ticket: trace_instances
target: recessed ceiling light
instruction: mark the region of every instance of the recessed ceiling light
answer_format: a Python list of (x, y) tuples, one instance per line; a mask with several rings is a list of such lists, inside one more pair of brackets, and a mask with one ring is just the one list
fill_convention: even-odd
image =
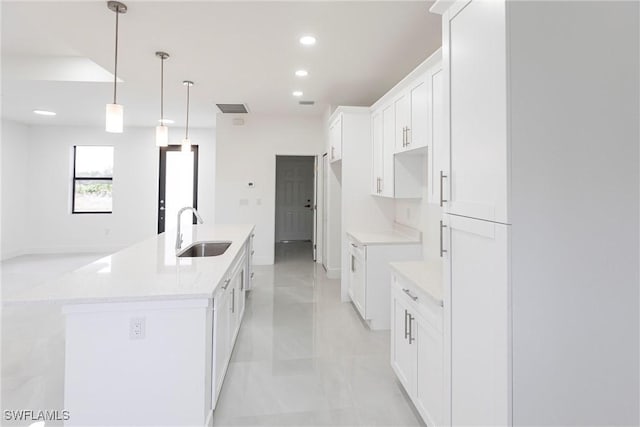
[(173, 124), (174, 122), (174, 120), (170, 119), (159, 119), (158, 122), (162, 124)]
[(40, 115), (49, 116), (55, 116), (56, 114), (56, 113), (51, 111), (43, 110), (35, 109), (37, 110), (33, 110), (33, 113)]
[(296, 97), (301, 97), (303, 94), (303, 92), (301, 91), (295, 91), (291, 94)]
[(304, 77), (308, 76), (308, 71), (303, 69), (302, 69), (295, 71), (295, 75), (299, 77)]
[(307, 35), (309, 36), (304, 36), (299, 39), (300, 43), (308, 46), (315, 45), (316, 41), (316, 38), (313, 36)]

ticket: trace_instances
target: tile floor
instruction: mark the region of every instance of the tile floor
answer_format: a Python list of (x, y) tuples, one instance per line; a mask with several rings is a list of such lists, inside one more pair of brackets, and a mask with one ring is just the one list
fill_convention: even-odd
[[(396, 379), (389, 365), (389, 331), (374, 332), (367, 329), (351, 304), (339, 302), (340, 281), (328, 279), (322, 267), (312, 262), (310, 243), (277, 244), (275, 266), (255, 266), (255, 288), (248, 294), (245, 315), (214, 417), (214, 425), (286, 425), (293, 426), (326, 425), (390, 425), (399, 426), (420, 425), (421, 421)], [(2, 312), (2, 409), (63, 409), (64, 332), (60, 307), (52, 305), (4, 308)], [(99, 255), (45, 255), (19, 257), (2, 263), (2, 289), (5, 296), (22, 287), (32, 286), (97, 259)]]

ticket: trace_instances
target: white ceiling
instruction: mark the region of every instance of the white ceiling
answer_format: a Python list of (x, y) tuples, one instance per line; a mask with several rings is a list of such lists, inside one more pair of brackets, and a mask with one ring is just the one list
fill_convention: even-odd
[[(237, 1), (155, 2), (125, 1), (129, 9), (120, 19), (119, 77), (124, 81), (118, 86), (118, 101), (125, 107), (125, 125), (154, 126), (159, 118), (159, 86), (160, 60), (153, 53), (161, 49), (172, 55), (165, 63), (165, 117), (176, 120), (177, 125), (184, 124), (186, 95), (182, 80), (192, 80), (190, 124), (195, 127), (215, 126), (216, 103), (247, 103), (251, 112), (271, 114), (322, 114), (328, 105), (370, 105), (441, 45), (440, 16), (428, 13), (429, 1), (326, 1), (251, 2)], [(115, 14), (106, 8), (106, 1), (57, 2), (2, 1), (2, 116), (22, 122), (74, 125), (103, 125), (105, 104), (111, 102)], [(314, 34), (318, 41), (314, 47), (301, 46), (297, 40), (303, 34)], [(303, 90), (302, 100), (315, 100), (316, 106), (301, 106), (291, 94), (292, 90)], [(35, 116), (33, 109), (49, 109), (59, 113), (55, 118)], [(300, 68), (308, 69), (309, 77), (299, 79), (293, 73)]]

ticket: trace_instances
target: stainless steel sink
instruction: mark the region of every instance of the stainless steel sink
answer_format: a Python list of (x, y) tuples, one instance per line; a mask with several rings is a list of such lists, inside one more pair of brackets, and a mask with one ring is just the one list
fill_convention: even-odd
[(218, 256), (224, 254), (232, 242), (228, 241), (207, 241), (203, 242), (195, 242), (180, 251), (177, 255), (179, 257), (205, 257)]

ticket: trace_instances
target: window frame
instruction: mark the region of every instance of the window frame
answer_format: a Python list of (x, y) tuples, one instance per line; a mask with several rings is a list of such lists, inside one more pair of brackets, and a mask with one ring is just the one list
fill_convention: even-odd
[[(113, 185), (113, 173), (111, 177), (97, 177), (85, 178), (83, 177), (77, 178), (76, 173), (77, 149), (78, 145), (73, 145), (73, 161), (72, 182), (71, 213), (72, 215), (77, 214), (83, 215), (86, 214), (113, 214), (113, 198), (112, 201), (112, 206), (110, 211), (76, 211), (75, 205), (76, 187), (76, 181), (110, 181)], [(108, 145), (82, 145), (82, 147), (113, 147), (115, 152), (115, 147)]]

